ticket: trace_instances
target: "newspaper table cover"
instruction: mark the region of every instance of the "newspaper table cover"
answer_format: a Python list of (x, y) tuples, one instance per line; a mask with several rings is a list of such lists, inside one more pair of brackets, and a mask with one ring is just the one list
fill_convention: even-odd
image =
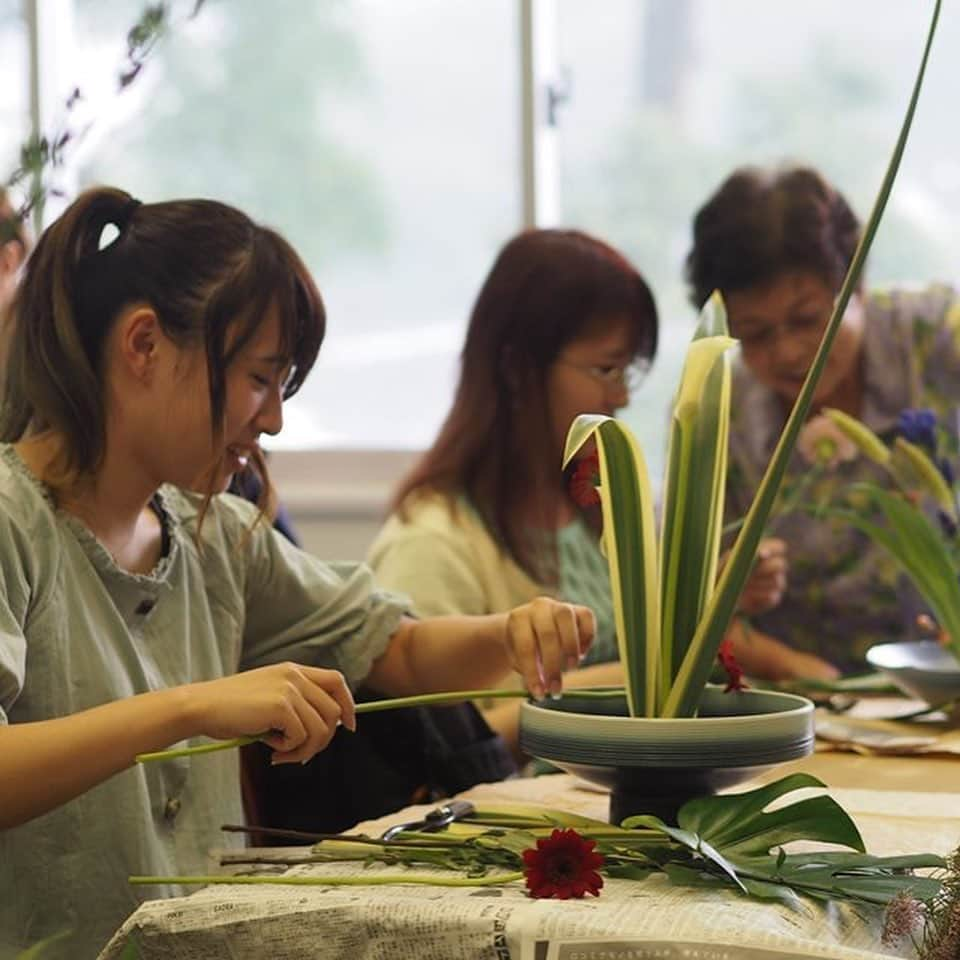
[[(795, 957), (858, 960), (913, 956), (907, 943), (899, 951), (881, 948), (879, 912), (845, 903), (825, 906), (804, 899), (800, 911), (778, 904), (746, 899), (728, 890), (702, 890), (671, 885), (659, 874), (642, 881), (607, 879), (600, 897), (571, 901), (529, 899), (522, 885), (471, 888), (393, 885), (349, 887), (213, 886), (183, 898), (146, 902), (135, 912), (101, 955), (103, 959), (222, 960), (268, 956), (273, 960), (322, 960), (349, 957), (353, 960), (399, 960), (414, 956), (423, 960), (741, 960), (784, 960)], [(855, 818), (871, 852), (889, 854), (921, 849), (946, 854), (960, 842), (960, 773), (957, 793), (937, 794), (866, 790), (829, 791)], [(549, 806), (596, 816), (605, 808), (607, 797), (578, 787), (572, 777), (557, 776), (479, 786), (464, 795), (481, 804), (542, 802)], [(295, 865), (289, 872), (322, 876), (396, 874), (399, 868), (340, 863)], [(428, 808), (414, 808), (358, 828), (373, 835)], [(123, 952), (133, 942), (137, 953)]]
[[(643, 881), (607, 880), (600, 898), (576, 901), (530, 900), (519, 883), (505, 888), (393, 887), (211, 887), (182, 899), (144, 903), (103, 956), (120, 959), (127, 939), (132, 939), (142, 960), (213, 960), (268, 956), (273, 960), (324, 960), (416, 957), (420, 960), (548, 960), (562, 957), (566, 960), (638, 960), (644, 958), (767, 960), (808, 957), (830, 960), (880, 960), (878, 913), (861, 914), (847, 904), (827, 909), (805, 902), (800, 913), (779, 905), (746, 900), (726, 891), (707, 892), (672, 886), (660, 876)], [(291, 868), (293, 873), (355, 874), (356, 864), (310, 865)]]

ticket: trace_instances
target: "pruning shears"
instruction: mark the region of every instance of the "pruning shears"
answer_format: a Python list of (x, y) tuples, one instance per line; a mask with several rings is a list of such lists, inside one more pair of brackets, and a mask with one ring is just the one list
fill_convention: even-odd
[(428, 812), (419, 820), (395, 825), (387, 829), (381, 836), (381, 840), (388, 841), (403, 831), (413, 831), (429, 833), (439, 831), (444, 829), (454, 822), (471, 816), (475, 811), (474, 803), (464, 800), (453, 800)]

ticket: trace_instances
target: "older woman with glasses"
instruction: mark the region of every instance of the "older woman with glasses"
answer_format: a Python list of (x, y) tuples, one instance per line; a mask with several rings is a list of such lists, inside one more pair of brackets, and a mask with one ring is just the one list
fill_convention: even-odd
[[(576, 503), (560, 466), (566, 434), (575, 416), (587, 412), (612, 415), (625, 406), (656, 354), (659, 320), (650, 288), (624, 256), (603, 242), (578, 231), (545, 229), (521, 232), (503, 247), (480, 291), (469, 322), (455, 399), (437, 439), (399, 486), (393, 498), (393, 512), (367, 557), (381, 585), (410, 595), (419, 614), (502, 612), (522, 598), (547, 593), (592, 607), (597, 617), (597, 637), (581, 669), (565, 676), (567, 686), (623, 682), (616, 647), (607, 563), (599, 549), (600, 509)], [(517, 704), (500, 702), (486, 713), (490, 723), (516, 749)], [(781, 561), (774, 558), (762, 588), (779, 598), (783, 573)]]
[[(740, 518), (747, 510), (814, 356), (861, 233), (860, 223), (844, 197), (814, 170), (802, 167), (767, 170), (745, 167), (732, 172), (696, 214), (687, 269), (692, 301), (699, 307), (716, 288), (724, 293), (732, 334), (740, 340), (741, 355), (735, 369), (727, 494), (727, 519)], [(826, 407), (840, 408), (887, 438), (898, 431), (901, 412), (928, 407), (939, 416), (942, 443), (957, 451), (957, 407), (960, 400), (960, 305), (952, 288), (936, 286), (925, 289), (854, 293), (841, 324), (810, 411), (813, 419)], [(913, 630), (920, 601), (891, 558), (843, 520), (798, 511), (780, 517), (774, 531), (788, 543), (791, 576), (783, 602), (753, 622), (764, 635), (778, 638), (807, 660), (806, 672), (820, 677), (862, 668), (868, 646)], [(881, 469), (862, 458), (831, 464), (810, 482), (812, 444), (801, 443), (785, 482), (785, 490), (795, 489), (804, 475), (807, 501), (833, 503), (856, 479), (888, 483)]]

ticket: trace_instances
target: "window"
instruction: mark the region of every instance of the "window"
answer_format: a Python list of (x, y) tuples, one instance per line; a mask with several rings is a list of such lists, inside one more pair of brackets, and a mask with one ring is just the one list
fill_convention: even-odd
[[(453, 4), (444, 0), (208, 1), (192, 19), (193, 0), (173, 2), (175, 24), (134, 86), (115, 95), (126, 30), (144, 5), (126, 0), (51, 0), (62, 15), (38, 23), (40, 52), (56, 41), (65, 54), (43, 60), (69, 84), (82, 85), (93, 127), (74, 155), (72, 187), (115, 181), (145, 199), (174, 195), (213, 195), (242, 207), (287, 234), (312, 266), (329, 307), (329, 335), (315, 373), (287, 411), (287, 426), (275, 447), (415, 450), (432, 439), (448, 406), (465, 322), (477, 290), (499, 246), (521, 226), (529, 188), (523, 174), (537, 169), (547, 200), (538, 207), (547, 219), (593, 231), (624, 249), (649, 279), (661, 309), (663, 336), (655, 370), (627, 412), (659, 477), (668, 405), (694, 318), (681, 278), (692, 214), (727, 172), (740, 163), (791, 159), (819, 165), (847, 194), (864, 217), (887, 161), (928, 21), (928, 5), (886, 0), (813, 0), (788, 8), (762, 0), (634, 0), (496, 0)], [(951, 50), (960, 45), (960, 13), (946, 5), (904, 167), (870, 265), (870, 283), (955, 279), (960, 236), (960, 127), (955, 123)], [(26, 30), (17, 1), (0, 0), (0, 160), (10, 164), (27, 116)], [(536, 87), (538, 137), (521, 138), (524, 77)], [(553, 71), (554, 126), (549, 126), (542, 81)], [(525, 57), (521, 22), (529, 24), (536, 56)], [(542, 151), (536, 164), (520, 154), (531, 144)]]
[[(183, 18), (158, 51), (142, 78), (122, 98), (124, 110), (98, 126), (96, 145), (85, 151), (79, 182), (118, 182), (143, 199), (191, 195), (216, 196), (279, 228), (307, 259), (329, 309), (328, 335), (317, 366), (299, 395), (287, 405), (285, 430), (273, 446), (415, 448), (431, 441), (449, 404), (459, 350), (472, 300), (496, 251), (519, 224), (516, 17), (513, 0), (467, 4), (431, 0), (328, 2), (207, 2), (196, 19)], [(75, 0), (77, 49), (83, 54), (83, 74), (122, 60), (122, 37), (130, 20), (130, 3)]]
[(19, 149), (29, 130), (28, 39), (28, 33), (19, 0), (0, 0), (0, 184), (5, 182), (18, 163)]

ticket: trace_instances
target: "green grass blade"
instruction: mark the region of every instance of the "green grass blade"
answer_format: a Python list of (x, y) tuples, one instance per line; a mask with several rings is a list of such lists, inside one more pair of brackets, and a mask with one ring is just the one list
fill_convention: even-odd
[(843, 517), (882, 547), (899, 563), (929, 604), (938, 623), (948, 634), (952, 651), (960, 660), (960, 587), (953, 559), (937, 530), (922, 512), (900, 497), (872, 484), (857, 484), (853, 491), (865, 493), (880, 510), (887, 524), (881, 525), (873, 522), (851, 508), (829, 511)]
[(725, 632), (750, 573), (756, 551), (778, 492), (798, 435), (806, 419), (830, 350), (851, 296), (859, 283), (865, 260), (873, 241), (891, 191), (907, 140), (918, 100), (940, 11), (940, 0), (936, 0), (924, 49), (907, 109), (894, 149), (871, 213), (844, 280), (819, 348), (760, 485), (730, 557), (721, 574), (719, 582), (664, 705), (664, 716), (693, 715)]

